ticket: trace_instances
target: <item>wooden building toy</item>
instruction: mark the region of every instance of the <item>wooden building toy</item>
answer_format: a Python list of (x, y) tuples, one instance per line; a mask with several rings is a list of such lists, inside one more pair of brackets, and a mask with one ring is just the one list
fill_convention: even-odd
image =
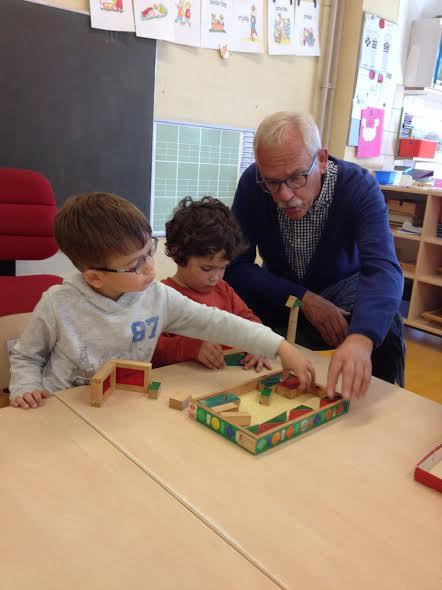
[(243, 366), (241, 362), (246, 356), (246, 352), (239, 352), (234, 349), (233, 352), (230, 348), (230, 350), (227, 350), (224, 354), (224, 359), (227, 366)]
[(263, 405), (270, 405), (270, 401), (272, 392), (272, 390), (273, 389), (264, 387), (265, 388), (261, 389), (259, 399), (259, 403)]
[[(257, 377), (240, 385), (194, 397), (189, 402), (189, 416), (225, 438), (254, 454), (259, 454), (295, 438), (322, 425), (326, 424), (346, 414), (349, 409), (349, 402), (336, 394), (334, 399), (328, 399), (323, 386), (313, 385), (307, 392), (299, 393), (295, 400), (276, 394), (275, 390), (282, 381), (292, 385), (296, 383), (294, 374), (284, 381), (280, 370), (263, 377)], [(240, 401), (238, 411), (233, 410), (220, 412), (219, 408), (222, 403), (226, 404), (236, 399)], [(271, 395), (272, 401), (270, 405), (260, 404), (261, 398), (269, 399)]]
[(287, 340), (290, 344), (294, 344), (296, 336), (297, 325), (299, 309), (302, 301), (292, 295), (288, 297), (286, 303), (286, 307), (290, 308), (289, 320), (287, 334)]
[(434, 489), (435, 490), (442, 493), (442, 443), (440, 445), (427, 454), (417, 465), (414, 472), (414, 479), (420, 483)]
[(178, 392), (169, 397), (169, 407), (174, 409), (183, 410), (187, 407), (192, 396), (188, 393)]
[(91, 406), (100, 407), (105, 400), (110, 396), (115, 389), (147, 393), (150, 383), (151, 363), (147, 363), (139, 361), (112, 359), (103, 366), (90, 380), (91, 398)]
[(237, 404), (237, 402), (230, 402), (213, 406), (213, 410), (219, 413), (227, 412), (232, 411), (238, 411), (239, 405), (239, 400)]
[(147, 395), (149, 399), (158, 399), (159, 392), (161, 387), (161, 383), (159, 382), (154, 381), (150, 383)]

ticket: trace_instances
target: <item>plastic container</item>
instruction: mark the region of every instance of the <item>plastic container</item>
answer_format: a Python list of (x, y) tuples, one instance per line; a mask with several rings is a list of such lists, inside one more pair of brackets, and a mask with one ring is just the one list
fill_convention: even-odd
[(395, 171), (391, 171), (377, 170), (376, 169), (375, 174), (377, 180), (380, 185), (392, 185), (394, 184), (396, 180), (397, 172)]
[(432, 159), (435, 155), (438, 143), (437, 141), (426, 140), (418, 139), (400, 139), (399, 144), (398, 155), (402, 157), (419, 157)]

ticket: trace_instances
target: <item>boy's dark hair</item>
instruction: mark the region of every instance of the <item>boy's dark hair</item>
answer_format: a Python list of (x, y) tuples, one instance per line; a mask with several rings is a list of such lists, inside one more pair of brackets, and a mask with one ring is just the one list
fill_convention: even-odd
[(203, 257), (223, 251), (226, 259), (230, 261), (241, 253), (245, 248), (240, 228), (230, 209), (219, 200), (208, 195), (199, 200), (194, 200), (189, 195), (181, 200), (175, 210), (172, 218), (166, 224), (166, 237), (165, 252), (170, 257), (180, 266), (185, 266), (190, 256), (198, 256)]
[(101, 266), (106, 266), (109, 257), (116, 254), (128, 254), (145, 246), (152, 232), (148, 221), (143, 213), (127, 200), (109, 193), (91, 192), (69, 198), (58, 212), (55, 219), (55, 237), (60, 248), (79, 270)]

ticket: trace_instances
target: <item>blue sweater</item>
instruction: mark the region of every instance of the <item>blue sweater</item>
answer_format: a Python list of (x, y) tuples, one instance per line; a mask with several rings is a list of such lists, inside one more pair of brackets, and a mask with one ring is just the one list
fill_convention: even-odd
[[(277, 208), (270, 195), (264, 193), (256, 183), (256, 164), (252, 164), (243, 174), (239, 182), (232, 208), (248, 244), (248, 249), (231, 264), (226, 273), (226, 279), (243, 299), (259, 300), (268, 307), (283, 308), (289, 295), (293, 294), (302, 299), (306, 291), (319, 293), (324, 289), (359, 271), (357, 294), (348, 333), (359, 333), (370, 337), (377, 347), (385, 338), (401, 300), (403, 287), (403, 276), (395, 253), (394, 244), (388, 221), (388, 213), (384, 198), (377, 182), (366, 170), (355, 164), (331, 158), (338, 164), (338, 174), (333, 201), (330, 207), (327, 221), (304, 279), (299, 282), (290, 268), (285, 252), (277, 217)], [(263, 268), (254, 263), (256, 246), (264, 263)]]

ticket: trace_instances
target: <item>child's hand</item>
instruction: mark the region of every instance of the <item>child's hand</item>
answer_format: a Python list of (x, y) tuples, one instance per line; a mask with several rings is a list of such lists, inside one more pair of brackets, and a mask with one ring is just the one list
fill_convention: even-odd
[(221, 369), (225, 367), (225, 361), (221, 345), (203, 341), (200, 348), (197, 358), (198, 361), (210, 369)]
[(21, 396), (17, 397), (10, 401), (10, 405), (17, 408), (19, 407), (25, 409), (33, 408), (37, 408), (43, 405), (43, 399), (50, 397), (50, 393), (46, 391), (42, 390), (35, 390), (31, 392), (27, 392)]
[(254, 367), (256, 372), (260, 372), (263, 368), (271, 369), (272, 366), (269, 360), (265, 356), (248, 354), (242, 359), (241, 364), (244, 365), (243, 369), (247, 370)]
[(310, 361), (306, 358), (290, 344), (284, 340), (281, 344), (278, 351), (282, 366), (286, 371), (290, 370), (293, 371), (298, 378), (300, 383), (299, 388), (301, 391), (305, 391), (311, 388), (315, 383), (315, 374), (314, 369)]

